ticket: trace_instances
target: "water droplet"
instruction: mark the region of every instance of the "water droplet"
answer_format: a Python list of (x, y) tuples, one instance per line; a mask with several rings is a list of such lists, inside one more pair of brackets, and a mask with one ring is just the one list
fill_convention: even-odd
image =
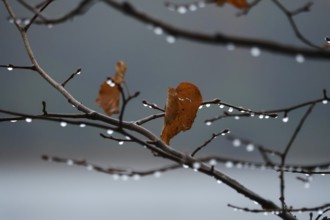
[(76, 75), (80, 75), (81, 74), (81, 70), (77, 72), (76, 71)]
[(238, 139), (234, 139), (232, 144), (233, 144), (234, 147), (239, 147), (241, 145), (241, 141)]
[(306, 189), (310, 188), (310, 183), (308, 182), (307, 181), (304, 185), (305, 190)]
[(255, 57), (256, 57), (260, 56), (261, 52), (259, 48), (257, 47), (252, 47), (250, 51), (251, 55)]
[(235, 116), (235, 120), (239, 120), (241, 118), (239, 116)]
[(260, 114), (259, 117), (259, 119), (263, 119), (264, 117), (264, 115)]
[(32, 122), (32, 118), (27, 118), (24, 120), (28, 123), (31, 123)]
[(50, 29), (53, 28), (53, 24), (49, 24), (46, 26)]
[(282, 120), (285, 124), (286, 123), (289, 121), (289, 117), (287, 116), (285, 117), (283, 117)]
[(160, 27), (155, 27), (154, 29), (154, 33), (157, 35), (159, 35), (163, 34), (163, 29)]
[(88, 171), (92, 171), (94, 169), (93, 165), (90, 165), (90, 164), (86, 166), (86, 168)]
[(197, 6), (194, 4), (190, 4), (188, 7), (190, 11), (196, 11), (197, 10)]
[(118, 180), (120, 176), (117, 174), (115, 174), (112, 176), (114, 180)]
[(198, 3), (198, 7), (203, 8), (205, 7), (205, 2), (203, 1), (199, 1)]
[(131, 140), (132, 139), (128, 136), (125, 136), (126, 141), (127, 140)]
[(220, 180), (215, 181), (218, 183), (216, 184), (221, 184), (223, 182)]
[(233, 112), (234, 109), (231, 107), (229, 107), (228, 112)]
[(232, 168), (234, 166), (233, 162), (229, 161), (228, 160), (225, 164), (226, 168)]
[(305, 60), (304, 56), (302, 54), (298, 54), (297, 56), (296, 54), (295, 60), (296, 58), (296, 62), (301, 63), (303, 63)]
[(62, 127), (66, 127), (67, 126), (67, 122), (63, 122), (65, 121), (61, 122), (60, 123), (61, 128)]
[(322, 210), (318, 210), (318, 214), (321, 215), (323, 214), (323, 211)]
[(8, 71), (12, 71), (14, 68), (12, 66), (8, 66), (7, 69)]
[(211, 106), (211, 104), (207, 104), (205, 105), (207, 108)]
[(193, 169), (194, 171), (198, 171), (198, 170), (201, 166), (202, 165), (198, 162), (194, 162), (193, 165)]
[(246, 146), (246, 150), (249, 152), (255, 151), (254, 150), (254, 145), (251, 143), (250, 143)]
[(242, 163), (237, 163), (236, 166), (237, 170), (238, 169), (244, 168), (243, 167)]
[(9, 18), (8, 21), (9, 23), (13, 24), (14, 23), (14, 19), (13, 18)]
[(73, 161), (69, 159), (69, 160), (66, 161), (66, 164), (70, 166), (74, 164), (74, 162)]
[(122, 181), (126, 181), (129, 180), (129, 176), (127, 175), (122, 175), (121, 178)]
[(181, 165), (184, 166), (182, 167), (186, 169), (190, 167), (186, 164)]
[(135, 174), (132, 176), (133, 180), (138, 181), (136, 180), (140, 180), (141, 176), (139, 174)]
[(16, 120), (10, 120), (10, 122), (14, 123), (18, 121)]
[(166, 41), (170, 44), (172, 44), (176, 42), (176, 38), (174, 36), (170, 35), (169, 34), (166, 38)]
[(28, 25), (30, 23), (30, 19), (23, 19), (22, 22), (24, 25)]
[(211, 126), (212, 124), (212, 122), (211, 121), (207, 121), (205, 124), (208, 126)]
[(250, 115), (250, 117), (254, 117), (255, 115), (255, 113), (251, 112)]
[(78, 126), (82, 128), (86, 127), (86, 124), (83, 123)]
[(112, 79), (108, 79), (106, 82), (110, 87), (114, 87), (116, 85), (115, 82), (112, 81)]
[(119, 141), (118, 143), (119, 145), (123, 145), (124, 143), (124, 141)]
[(223, 109), (221, 108), (224, 108), (224, 106), (225, 105), (221, 104), (220, 103), (219, 108)]
[(209, 163), (208, 161), (209, 165), (214, 166), (218, 163), (217, 162), (215, 159), (210, 159)]
[(180, 6), (177, 8), (177, 12), (181, 14), (185, 14), (187, 12), (187, 8), (184, 6)]
[(324, 104), (327, 104), (329, 102), (327, 101), (329, 100), (326, 99), (322, 100), (323, 105)]
[(107, 134), (112, 135), (114, 131), (110, 129), (108, 129), (107, 132)]
[(231, 51), (235, 50), (235, 45), (231, 43), (230, 43), (226, 45), (226, 47), (228, 51)]
[(265, 119), (269, 119), (271, 117), (269, 115), (265, 115), (264, 117)]
[(203, 108), (203, 106), (201, 104), (198, 109), (199, 109), (199, 110)]
[(162, 173), (159, 171), (155, 171), (157, 172), (154, 172), (153, 176), (154, 174), (154, 177), (158, 178), (161, 177)]

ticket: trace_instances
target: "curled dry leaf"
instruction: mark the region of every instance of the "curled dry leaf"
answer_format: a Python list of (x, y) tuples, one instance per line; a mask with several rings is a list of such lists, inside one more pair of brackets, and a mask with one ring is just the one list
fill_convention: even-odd
[(246, 0), (216, 0), (216, 3), (220, 6), (221, 6), (226, 3), (231, 4), (237, 8), (241, 9), (245, 9), (248, 8), (248, 4)]
[(104, 112), (110, 116), (113, 114), (115, 114), (119, 113), (119, 103), (121, 90), (120, 87), (123, 83), (124, 81), (124, 77), (126, 70), (126, 64), (122, 61), (118, 61), (116, 65), (116, 72), (114, 76), (115, 77), (110, 77), (105, 81), (101, 84), (98, 97), (96, 98), (96, 102), (104, 111)]
[(167, 144), (169, 144), (171, 139), (180, 132), (188, 130), (191, 128), (196, 116), (198, 109), (202, 102), (202, 97), (198, 87), (191, 83), (187, 82), (181, 82), (177, 88), (169, 88), (168, 91), (167, 104), (166, 102), (164, 125), (163, 130), (161, 135), (161, 139)]

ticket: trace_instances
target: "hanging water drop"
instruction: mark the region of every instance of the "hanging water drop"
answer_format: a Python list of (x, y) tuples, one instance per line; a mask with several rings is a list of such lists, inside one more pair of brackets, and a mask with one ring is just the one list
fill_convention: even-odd
[(69, 160), (66, 161), (66, 164), (70, 166), (74, 164), (74, 162), (73, 161), (69, 159)]
[(225, 105), (221, 104), (220, 103), (219, 108), (223, 109), (221, 108), (224, 108), (224, 106)]
[(194, 4), (190, 4), (188, 7), (190, 11), (196, 11), (197, 10), (197, 6)]
[(108, 129), (107, 132), (107, 134), (112, 135), (114, 131), (110, 129)]
[(285, 124), (286, 123), (289, 121), (289, 117), (287, 116), (286, 116), (282, 118), (282, 120)]
[(234, 109), (231, 107), (229, 107), (228, 112), (233, 112)]
[(232, 168), (234, 166), (233, 162), (229, 161), (228, 160), (225, 164), (225, 167), (228, 168)]
[(232, 144), (233, 144), (234, 147), (239, 147), (241, 145), (241, 141), (238, 139), (234, 139)]
[(118, 143), (119, 145), (123, 145), (124, 143), (124, 141), (119, 141)]
[(226, 47), (228, 51), (231, 51), (235, 50), (235, 45), (231, 43), (230, 43), (226, 45)]
[(136, 180), (140, 180), (141, 176), (139, 174), (135, 174), (132, 176), (133, 180), (138, 181)]
[(177, 8), (177, 12), (181, 14), (185, 14), (187, 12), (187, 8), (184, 6), (180, 6)]
[(129, 178), (129, 176), (127, 175), (122, 175), (121, 178), (122, 181), (127, 181)]
[(257, 47), (252, 47), (250, 51), (251, 55), (255, 57), (256, 57), (260, 56), (261, 52), (259, 48)]
[(176, 42), (176, 38), (174, 36), (170, 35), (169, 34), (166, 38), (166, 41), (170, 44), (172, 44)]
[(8, 71), (12, 71), (14, 69), (13, 66), (12, 67), (11, 65), (7, 67), (7, 69)]
[(154, 177), (158, 178), (161, 177), (162, 173), (159, 171), (155, 171), (157, 172), (154, 172), (153, 176), (154, 174)]
[(205, 7), (205, 2), (203, 1), (199, 1), (198, 3), (198, 7), (203, 8)]
[(259, 116), (259, 119), (263, 119), (264, 117), (263, 113), (262, 115), (261, 113)]
[(16, 120), (10, 120), (10, 122), (14, 123), (18, 121)]
[(81, 128), (87, 127), (86, 126), (86, 124), (82, 123), (78, 126)]
[(31, 123), (32, 122), (32, 118), (27, 118), (24, 120), (28, 123)]
[(297, 56), (296, 54), (295, 60), (296, 58), (296, 62), (301, 63), (303, 63), (305, 60), (304, 56), (302, 54), (298, 54)]
[(208, 103), (209, 104), (204, 105), (208, 108), (212, 105)]
[(199, 109), (199, 110), (203, 108), (203, 105), (200, 105), (198, 109)]
[(254, 150), (254, 145), (251, 143), (250, 143), (246, 146), (246, 150), (249, 152), (255, 151)]
[(239, 120), (241, 118), (239, 116), (235, 116), (235, 120)]
[(160, 27), (155, 27), (154, 29), (154, 33), (157, 35), (159, 35), (163, 34), (163, 29)]
[(182, 167), (186, 169), (190, 167), (186, 164), (183, 164)]
[(218, 183), (216, 184), (221, 184), (223, 182), (220, 180), (215, 181)]
[(218, 163), (217, 162), (215, 159), (210, 159), (209, 163), (208, 161), (209, 165), (214, 166)]
[(49, 24), (46, 26), (50, 29), (53, 28), (53, 24)]
[(193, 169), (196, 173), (198, 170), (201, 166), (202, 165), (198, 162), (194, 162), (193, 165)]
[(94, 169), (93, 165), (90, 165), (90, 164), (86, 166), (87, 171), (92, 171)]
[(112, 81), (112, 79), (108, 79), (106, 82), (110, 87), (114, 87), (116, 85), (115, 82)]
[(207, 121), (205, 124), (208, 126), (211, 126), (212, 124), (212, 122), (211, 121)]
[(322, 99), (322, 104), (327, 104), (328, 102), (327, 98), (326, 100), (325, 98), (323, 101)]
[(67, 122), (63, 121), (61, 122), (60, 123), (61, 128), (62, 127), (66, 127), (67, 126)]
[(120, 176), (117, 174), (115, 174), (112, 176), (114, 180), (118, 180)]

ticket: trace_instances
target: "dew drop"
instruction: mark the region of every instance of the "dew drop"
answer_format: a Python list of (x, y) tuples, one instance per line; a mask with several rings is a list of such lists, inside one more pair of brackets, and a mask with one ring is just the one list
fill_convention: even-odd
[(318, 210), (318, 214), (321, 215), (323, 214), (323, 211), (322, 210)]
[(31, 123), (32, 122), (32, 118), (27, 118), (24, 120), (28, 123)]
[(78, 126), (82, 128), (86, 127), (86, 124), (83, 123)]
[(241, 145), (241, 141), (238, 139), (234, 139), (232, 144), (233, 144), (234, 147), (239, 147)]
[(243, 166), (242, 163), (237, 163), (236, 166), (236, 168), (240, 169), (244, 167)]
[(304, 184), (304, 188), (306, 189), (309, 189), (310, 188), (310, 184), (311, 183), (307, 182)]
[(198, 7), (203, 8), (205, 7), (205, 2), (203, 1), (199, 1), (198, 3)]
[(197, 6), (194, 4), (190, 4), (188, 7), (190, 11), (196, 11), (197, 10)]
[(67, 126), (67, 122), (63, 122), (65, 121), (61, 122), (60, 123), (61, 128), (62, 127), (66, 127)]
[(208, 126), (211, 126), (212, 124), (212, 122), (211, 121), (207, 121), (205, 124)]
[(141, 179), (141, 176), (138, 174), (134, 174), (132, 178), (134, 178), (132, 179), (136, 181)]
[(155, 27), (154, 29), (154, 33), (157, 35), (159, 35), (163, 34), (163, 29), (160, 27)]
[(212, 105), (210, 104), (209, 104), (204, 105), (208, 108)]
[(28, 19), (23, 19), (22, 21), (23, 25), (28, 25), (30, 22), (30, 20)]
[(14, 19), (13, 18), (9, 18), (11, 19), (8, 19), (8, 22), (12, 24), (14, 23)]
[(229, 161), (228, 160), (225, 164), (226, 168), (232, 168), (234, 166), (233, 162)]
[(117, 174), (115, 174), (112, 176), (114, 180), (118, 180), (120, 176)]
[(201, 104), (198, 109), (199, 109), (199, 110), (203, 108), (203, 106)]
[(53, 24), (49, 24), (46, 26), (50, 29), (53, 28)]
[(235, 120), (239, 120), (241, 118), (239, 116), (235, 116)]
[(250, 115), (250, 117), (254, 117), (255, 115), (255, 113), (251, 112)]
[(66, 161), (66, 164), (70, 166), (74, 164), (74, 162), (73, 161), (69, 159), (69, 160)]
[(128, 175), (122, 175), (121, 178), (122, 181), (126, 181), (130, 179), (129, 178)]
[(154, 177), (158, 178), (161, 177), (162, 173), (159, 171), (155, 171), (157, 172), (154, 172), (153, 176), (154, 174)]
[(193, 167), (194, 171), (198, 171), (198, 170), (201, 166), (202, 165), (198, 162), (194, 162), (193, 165)]
[(86, 167), (87, 171), (92, 171), (94, 169), (93, 165), (87, 165)]
[(303, 55), (302, 54), (298, 54), (297, 56), (296, 54), (295, 60), (296, 58), (296, 62), (301, 63), (305, 62), (305, 59)]
[(261, 52), (259, 48), (257, 47), (252, 47), (250, 51), (251, 55), (255, 57), (256, 57), (260, 56)]
[(14, 68), (12, 66), (8, 66), (7, 69), (8, 71), (12, 71)]
[(110, 129), (108, 129), (107, 132), (107, 134), (112, 135), (114, 131)]
[(230, 43), (226, 45), (226, 47), (228, 51), (231, 51), (235, 50), (235, 45), (231, 43)]
[(219, 108), (223, 109), (221, 108), (224, 108), (224, 106), (225, 105), (221, 104), (220, 103)]
[(234, 109), (231, 107), (229, 107), (228, 112), (233, 112)]
[(216, 184), (221, 184), (223, 182), (220, 180), (215, 181), (218, 183)]
[(169, 34), (166, 38), (166, 41), (170, 44), (172, 44), (176, 42), (176, 38), (174, 36), (170, 35)]
[(177, 8), (177, 12), (181, 14), (185, 14), (187, 12), (187, 8), (184, 6), (180, 6)]
[(285, 116), (287, 117), (283, 117), (282, 120), (285, 124), (286, 123), (289, 121), (289, 117)]
[(119, 145), (123, 145), (124, 143), (124, 141), (119, 141), (118, 143)]
[(259, 119), (263, 119), (264, 117), (263, 113), (262, 115), (261, 113), (259, 116)]
[(264, 117), (265, 119), (269, 119), (271, 117), (269, 115), (265, 115)]
[(184, 166), (182, 167), (186, 169), (190, 167), (186, 164), (181, 165)]
[(132, 139), (128, 136), (125, 136), (126, 141), (127, 140), (131, 140)]
[(110, 79), (106, 81), (109, 86), (111, 87), (115, 87), (116, 83), (115, 85), (115, 82), (114, 82)]
[(16, 120), (10, 120), (10, 122), (14, 123), (18, 121)]
[(327, 104), (328, 102), (327, 98), (326, 100), (325, 98), (323, 101), (322, 99), (322, 104)]
[(214, 166), (218, 163), (217, 162), (215, 159), (211, 159), (208, 163), (210, 164), (208, 165)]
[(254, 145), (251, 143), (250, 143), (246, 146), (246, 150), (249, 152), (255, 151), (254, 150)]

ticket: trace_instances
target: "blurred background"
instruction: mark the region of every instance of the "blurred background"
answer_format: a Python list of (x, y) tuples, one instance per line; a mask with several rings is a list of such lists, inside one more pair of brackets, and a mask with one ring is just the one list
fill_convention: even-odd
[[(125, 120), (136, 120), (158, 112), (142, 106), (142, 99), (164, 107), (168, 87), (176, 87), (181, 81), (191, 81), (199, 87), (205, 100), (217, 98), (234, 105), (259, 110), (269, 110), (287, 107), (323, 97), (322, 89), (330, 90), (330, 63), (326, 60), (311, 60), (307, 58), (301, 64), (293, 57), (270, 53), (262, 50), (259, 56), (252, 56), (250, 49), (237, 48), (230, 50), (225, 46), (215, 46), (178, 39), (171, 44), (166, 41), (166, 35), (156, 35), (148, 26), (122, 14), (99, 2), (83, 15), (62, 24), (48, 27), (33, 25), (28, 33), (32, 48), (40, 64), (55, 80), (62, 82), (79, 67), (83, 72), (65, 86), (79, 101), (97, 111), (101, 111), (95, 102), (100, 84), (108, 76), (113, 74), (117, 60), (124, 60), (128, 68), (125, 79), (131, 92), (140, 91), (141, 95), (130, 103), (125, 114)], [(278, 219), (275, 215), (254, 214), (235, 211), (227, 207), (228, 203), (244, 207), (260, 208), (224, 184), (217, 184), (214, 179), (188, 169), (182, 169), (140, 179), (118, 180), (109, 175), (86, 171), (84, 168), (44, 162), (39, 157), (44, 154), (85, 160), (106, 167), (119, 167), (143, 170), (160, 167), (172, 163), (161, 158), (156, 158), (141, 146), (128, 143), (120, 145), (116, 142), (103, 139), (99, 135), (104, 130), (70, 125), (63, 128), (59, 123), (33, 120), (30, 124), (24, 121), (0, 123), (0, 219), (21, 220), (32, 220), (143, 219), (147, 220), (219, 218), (236, 219)], [(271, 40), (289, 45), (304, 46), (296, 37), (286, 17), (271, 1), (262, 1), (245, 16), (237, 16), (239, 10), (227, 4), (222, 7), (210, 6), (183, 14), (167, 10), (162, 1), (140, 0), (132, 2), (137, 9), (176, 27), (210, 34), (220, 32), (237, 36)], [(300, 109), (289, 114), (289, 123), (282, 123), (282, 115), (275, 119), (242, 118), (238, 120), (231, 118), (219, 120), (210, 126), (205, 125), (204, 120), (221, 114), (223, 110), (214, 105), (200, 110), (192, 129), (173, 138), (170, 145), (189, 154), (213, 134), (229, 127), (232, 134), (282, 152), (306, 109)], [(48, 113), (76, 113), (63, 97), (34, 72), (30, 71), (0, 69), (0, 109), (36, 114), (42, 111), (41, 101), (46, 101)], [(312, 164), (330, 161), (329, 105), (318, 104), (302, 129), (289, 153), (287, 162), (291, 164)], [(329, 176), (314, 176), (312, 181), (307, 185), (296, 179), (297, 175), (286, 174), (287, 203), (295, 207), (317, 206), (329, 202), (328, 194)], [(278, 174), (271, 170), (229, 168), (218, 164), (219, 169), (261, 195), (279, 204), (279, 183)], [(323, 45), (325, 36), (329, 35), (330, 1), (315, 1), (310, 12), (300, 14), (294, 18), (299, 28), (306, 38), (318, 45)], [(28, 58), (17, 30), (7, 19), (9, 15), (0, 3), (0, 64), (30, 65)], [(244, 145), (237, 147), (223, 138), (218, 138), (197, 155), (201, 156), (214, 155), (259, 161), (263, 160), (256, 151), (248, 152)], [(76, 5), (78, 1), (54, 1), (44, 13), (51, 17), (56, 17), (68, 11)], [(144, 126), (157, 134), (161, 132), (163, 120), (157, 119)], [(17, 16), (32, 16), (24, 9), (15, 1), (10, 1)], [(281, 1), (291, 10), (298, 8), (306, 1)], [(306, 214), (297, 214), (299, 218), (309, 218)]]

